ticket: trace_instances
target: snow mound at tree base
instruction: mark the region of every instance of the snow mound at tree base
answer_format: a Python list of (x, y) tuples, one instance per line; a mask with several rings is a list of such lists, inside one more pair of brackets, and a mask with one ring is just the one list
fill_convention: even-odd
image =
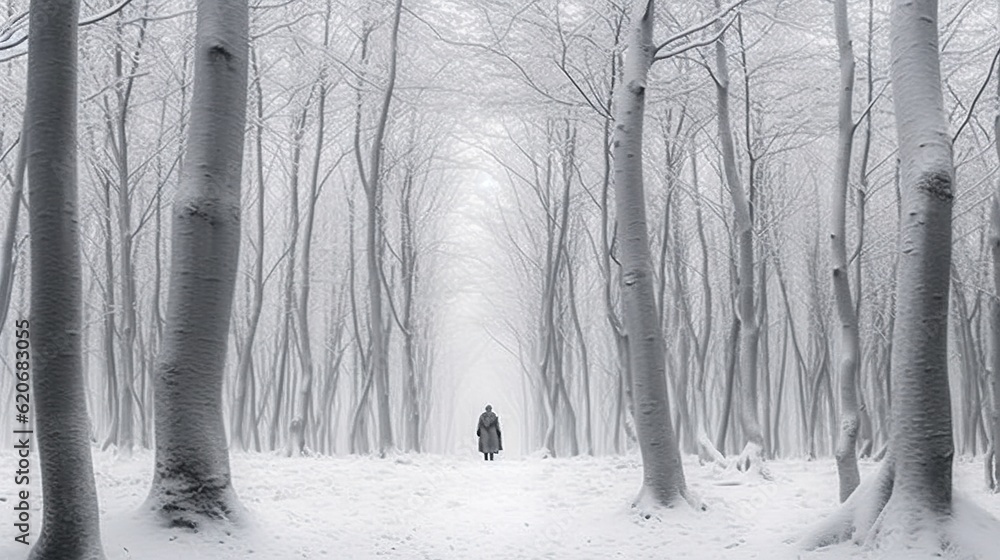
[[(846, 557), (852, 554), (852, 548), (859, 548), (871, 558), (908, 560), (947, 558), (956, 560), (997, 558), (1000, 547), (1000, 523), (994, 515), (964, 497), (953, 488), (950, 505), (946, 514), (933, 508), (929, 504), (904, 490), (897, 492), (893, 464), (883, 462), (875, 474), (868, 476), (843, 504), (834, 509), (804, 534), (798, 544), (806, 551), (834, 550)], [(983, 487), (973, 495), (988, 496)]]
[(951, 517), (943, 520), (936, 520), (929, 518), (909, 518), (905, 526), (890, 526), (880, 520), (879, 526), (860, 543), (856, 538), (815, 550), (815, 554), (825, 554), (832, 558), (848, 558), (859, 557), (883, 560), (930, 560), (935, 559), (958, 560), (989, 560), (997, 557), (1000, 553), (1000, 521), (969, 498), (956, 494), (953, 498), (953, 512)]
[(950, 543), (944, 557), (957, 559), (990, 558), (1000, 557), (1000, 521), (991, 513), (979, 505), (977, 501), (962, 494), (956, 493), (953, 497), (953, 515), (946, 527), (946, 537)]

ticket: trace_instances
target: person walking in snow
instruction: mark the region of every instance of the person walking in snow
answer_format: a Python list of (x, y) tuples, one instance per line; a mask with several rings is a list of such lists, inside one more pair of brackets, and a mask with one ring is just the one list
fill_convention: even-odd
[(494, 454), (502, 450), (502, 437), (498, 417), (492, 410), (492, 406), (487, 404), (484, 412), (480, 415), (476, 433), (479, 438), (479, 450), (484, 456), (484, 460), (493, 460)]

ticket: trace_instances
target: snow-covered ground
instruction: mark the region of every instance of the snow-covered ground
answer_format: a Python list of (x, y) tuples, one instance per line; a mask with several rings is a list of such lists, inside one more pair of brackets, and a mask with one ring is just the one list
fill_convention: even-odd
[[(253, 516), (249, 526), (230, 535), (210, 531), (199, 534), (166, 531), (149, 526), (137, 510), (146, 495), (151, 471), (152, 453), (142, 452), (127, 460), (106, 452), (95, 455), (105, 548), (109, 559), (175, 560), (368, 558), (455, 559), (613, 559), (726, 559), (865, 558), (873, 556), (850, 544), (804, 554), (789, 542), (836, 506), (836, 471), (832, 460), (769, 462), (775, 481), (769, 482), (717, 469), (688, 457), (685, 465), (689, 486), (706, 503), (707, 511), (679, 508), (646, 518), (629, 507), (642, 477), (637, 457), (550, 459), (506, 459), (488, 463), (474, 457), (407, 455), (384, 459), (365, 457), (282, 458), (270, 455), (234, 454), (232, 462), (237, 492)], [(1000, 518), (1000, 498), (983, 491), (981, 462), (955, 462), (957, 493)], [(27, 557), (27, 547), (13, 542), (12, 481), (5, 473), (0, 505), (0, 559), (19, 560)], [(14, 472), (12, 455), (0, 455), (0, 473)], [(875, 464), (862, 464), (862, 477), (872, 475)], [(34, 511), (32, 532), (39, 530), (40, 513)], [(997, 533), (996, 557), (1000, 559), (1000, 537)]]

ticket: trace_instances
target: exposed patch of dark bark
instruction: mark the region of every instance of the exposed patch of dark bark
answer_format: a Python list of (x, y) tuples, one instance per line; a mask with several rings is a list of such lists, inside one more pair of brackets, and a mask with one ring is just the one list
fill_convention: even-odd
[(234, 59), (234, 55), (224, 44), (216, 44), (208, 47), (209, 58), (214, 61), (220, 60), (227, 64), (231, 63)]
[(167, 527), (186, 529), (197, 532), (202, 525), (209, 522), (239, 522), (241, 507), (236, 499), (229, 475), (206, 478), (199, 476), (189, 466), (176, 466), (169, 469), (158, 467), (157, 479), (146, 505)]
[(921, 175), (918, 179), (916, 184), (918, 189), (925, 192), (938, 199), (945, 202), (949, 202), (953, 201), (952, 182), (951, 176), (947, 173), (940, 171), (933, 171)]

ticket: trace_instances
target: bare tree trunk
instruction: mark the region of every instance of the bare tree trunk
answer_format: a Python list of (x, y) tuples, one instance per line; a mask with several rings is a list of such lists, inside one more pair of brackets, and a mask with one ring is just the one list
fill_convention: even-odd
[(404, 405), (405, 414), (404, 421), (407, 451), (421, 452), (422, 428), (425, 418), (422, 413), (423, 409), (420, 397), (420, 383), (417, 365), (417, 327), (415, 317), (415, 296), (418, 268), (418, 256), (413, 205), (414, 185), (415, 180), (413, 168), (406, 169), (400, 196), (400, 262), (403, 303), (402, 323), (400, 327), (403, 336), (404, 352), (403, 356), (406, 384), (406, 395)]
[(839, 368), (840, 372), (840, 432), (837, 439), (836, 458), (838, 471), (840, 501), (844, 503), (860, 482), (856, 453), (859, 422), (857, 387), (860, 343), (855, 303), (851, 293), (846, 243), (846, 215), (847, 195), (854, 130), (852, 108), (855, 64), (848, 19), (847, 0), (834, 0), (834, 20), (838, 46), (841, 77), (838, 116), (839, 137), (832, 198), (831, 248), (833, 285), (840, 328)]
[(285, 290), (285, 302), (279, 318), (278, 335), (276, 339), (276, 345), (272, 370), (275, 381), (275, 394), (273, 398), (274, 402), (268, 434), (268, 449), (275, 450), (279, 444), (278, 438), (283, 417), (286, 387), (289, 383), (288, 362), (288, 348), (290, 343), (291, 317), (289, 293), (291, 289), (289, 277), (286, 273)]
[(587, 344), (579, 316), (577, 303), (575, 278), (573, 270), (573, 263), (569, 261), (569, 256), (567, 251), (567, 278), (569, 303), (574, 329), (579, 345), (581, 364), (582, 388), (584, 399), (584, 427), (586, 447), (586, 452), (589, 456), (594, 454), (592, 427), (592, 410), (590, 382), (590, 365)]
[(306, 218), (303, 235), (302, 260), (302, 278), (300, 288), (298, 311), (300, 339), (300, 363), (302, 370), (302, 382), (299, 388), (297, 412), (297, 418), (300, 429), (300, 438), (293, 442), (293, 453), (303, 453), (305, 449), (305, 437), (309, 434), (311, 409), (314, 364), (312, 356), (308, 316), (309, 308), (311, 262), (311, 247), (313, 227), (320, 183), (319, 168), (324, 140), (325, 109), (327, 88), (324, 75), (319, 87), (317, 138), (315, 148)]
[[(753, 225), (750, 205), (738, 175), (729, 114), (729, 76), (724, 34), (720, 32), (716, 45), (716, 84), (719, 133), (726, 179), (734, 206), (736, 219), (735, 228), (739, 246), (738, 273), (739, 282), (738, 307), (741, 334), (740, 355), (741, 393), (741, 423), (747, 442), (738, 464), (743, 469), (759, 466), (762, 460), (763, 438), (759, 420), (757, 397), (757, 371), (759, 330), (754, 309), (754, 274)], [(721, 7), (720, 0), (715, 0), (716, 9)], [(724, 23), (718, 22), (717, 27), (722, 31)]]
[(558, 352), (554, 309), (556, 298), (556, 286), (561, 255), (561, 248), (556, 241), (556, 230), (564, 231), (562, 222), (557, 223), (560, 208), (553, 203), (552, 185), (555, 173), (553, 162), (554, 154), (561, 149), (553, 123), (550, 118), (545, 125), (546, 143), (544, 174), (544, 179), (539, 178), (537, 174), (533, 185), (545, 216), (544, 263), (540, 266), (541, 284), (541, 297), (538, 332), (538, 348), (540, 353), (538, 371), (544, 395), (542, 402), (546, 418), (543, 441), (544, 448), (555, 457), (557, 454), (556, 439), (558, 419), (559, 394), (555, 378), (558, 373)]
[(903, 197), (901, 232), (902, 251), (899, 262), (893, 356), (892, 420), (890, 446), (895, 466), (895, 484), (887, 508), (885, 523), (903, 527), (906, 520), (925, 512), (949, 514), (951, 505), (951, 473), (953, 450), (947, 360), (947, 326), (951, 247), (951, 220), (954, 175), (951, 140), (943, 107), (939, 61), (936, 0), (898, 1), (893, 2), (891, 41), (892, 51), (892, 82), (901, 168), (901, 190)]
[(718, 434), (715, 444), (717, 450), (724, 453), (732, 407), (735, 387), (735, 379), (738, 368), (737, 361), (738, 342), (740, 330), (740, 320), (734, 315), (727, 340), (726, 361), (725, 370), (726, 374), (723, 401), (723, 406)]
[(336, 454), (336, 444), (338, 432), (337, 415), (337, 390), (340, 376), (343, 370), (342, 363), (347, 353), (343, 342), (344, 332), (345, 294), (340, 285), (336, 288), (339, 292), (336, 305), (327, 316), (327, 321), (325, 338), (326, 342), (325, 346), (326, 350), (324, 379), (325, 383), (322, 400), (323, 406), (321, 414), (323, 419), (325, 454)]
[(396, 0), (392, 18), (388, 80), (384, 93), (373, 139), (370, 148), (368, 173), (365, 172), (359, 147), (355, 145), (359, 172), (367, 195), (368, 210), (367, 236), (366, 241), (370, 313), (369, 324), (372, 346), (370, 364), (376, 395), (375, 401), (378, 414), (378, 448), (380, 456), (385, 456), (394, 445), (389, 399), (388, 352), (387, 334), (383, 325), (380, 249), (380, 211), (383, 189), (381, 176), (383, 143), (393, 97), (397, 72), (398, 44), (402, 0)]
[(362, 329), (359, 318), (356, 283), (356, 260), (354, 227), (355, 217), (355, 208), (352, 192), (348, 197), (349, 223), (348, 245), (349, 249), (348, 278), (351, 307), (351, 315), (356, 351), (352, 353), (354, 361), (353, 368), (355, 372), (355, 390), (353, 394), (356, 400), (352, 404), (354, 409), (349, 440), (351, 453), (364, 454), (369, 453), (370, 443), (368, 435), (367, 422), (372, 374), (369, 364), (371, 349), (371, 343), (366, 344), (362, 339)]
[[(830, 367), (830, 346), (826, 320), (828, 312), (824, 304), (826, 300), (821, 292), (822, 286), (820, 279), (819, 248), (819, 236), (817, 235), (809, 254), (808, 267), (809, 289), (809, 347), (810, 369), (814, 373), (811, 392), (808, 454), (810, 458), (816, 458), (818, 445), (822, 444), (822, 429), (825, 425), (831, 430), (835, 429), (834, 401), (833, 397)], [(824, 402), (824, 391), (830, 420), (825, 424), (820, 421)]]
[[(323, 152), (325, 128), (325, 112), (327, 92), (326, 71), (325, 65), (320, 71), (318, 94), (317, 121), (317, 131), (306, 214), (302, 245), (302, 276), (298, 306), (298, 315), (300, 339), (299, 351), (302, 380), (299, 388), (296, 420), (298, 437), (291, 441), (292, 454), (301, 454), (305, 451), (306, 439), (313, 429), (310, 424), (314, 366), (312, 354), (309, 321), (309, 308), (312, 236), (317, 202), (321, 183), (319, 175), (320, 162)], [(324, 48), (329, 45), (329, 23), (332, 3), (328, 0), (326, 4), (326, 16), (324, 20)]]
[(114, 274), (113, 243), (113, 233), (111, 221), (112, 210), (110, 193), (111, 189), (110, 181), (106, 179), (102, 182), (105, 207), (105, 214), (103, 218), (104, 234), (104, 255), (106, 279), (104, 287), (103, 332), (103, 345), (108, 397), (108, 411), (111, 421), (111, 426), (107, 437), (101, 449), (105, 450), (112, 445), (118, 445), (120, 441), (120, 416), (119, 412), (121, 395), (118, 389), (119, 384), (115, 343), (116, 336)]
[(257, 188), (256, 213), (256, 250), (253, 275), (253, 297), (248, 316), (245, 338), (239, 351), (236, 374), (236, 393), (234, 398), (230, 426), (232, 443), (237, 449), (248, 450), (247, 411), (252, 417), (255, 403), (249, 396), (253, 381), (251, 371), (252, 353), (263, 306), (264, 260), (265, 193), (263, 161), (263, 135), (264, 121), (263, 95), (255, 48), (250, 47), (250, 55), (254, 78), (253, 87), (256, 94), (256, 120), (253, 127), (255, 144), (255, 168)]
[[(986, 477), (989, 488), (995, 493), (1000, 492), (1000, 186), (994, 193), (991, 208), (989, 238), (992, 260), (994, 293), (989, 303), (990, 325), (990, 354), (989, 358), (990, 374), (990, 393), (991, 397), (989, 449), (986, 458)], [(1000, 112), (994, 117), (994, 142), (999, 160), (1000, 158)], [(1000, 74), (997, 76), (997, 98), (1000, 99)]]
[(773, 446), (771, 449), (772, 457), (780, 457), (782, 453), (781, 440), (781, 416), (788, 358), (789, 324), (787, 318), (783, 323), (783, 331), (781, 355), (781, 360), (779, 370), (779, 377), (777, 391), (775, 398), (776, 403), (771, 425), (772, 429), (771, 441)]
[[(554, 334), (555, 357), (553, 371), (553, 398), (554, 402), (561, 396), (565, 418), (565, 422), (561, 425), (569, 439), (569, 456), (579, 455), (579, 442), (577, 434), (577, 424), (575, 411), (567, 390), (565, 376), (567, 371), (572, 371), (572, 355), (569, 350), (565, 334), (568, 329), (565, 325), (560, 324), (555, 327)], [(559, 315), (560, 323), (565, 320), (565, 312), (560, 311)], [(560, 301), (562, 298), (562, 290), (560, 289)]]
[[(673, 387), (674, 424), (678, 445), (682, 452), (694, 453), (698, 450), (695, 426), (699, 417), (692, 412), (691, 393), (691, 349), (693, 341), (696, 357), (698, 342), (691, 316), (686, 268), (687, 258), (686, 250), (687, 244), (678, 211), (679, 201), (675, 199), (685, 156), (685, 139), (681, 136), (687, 116), (686, 104), (681, 106), (679, 118), (673, 124), (673, 111), (668, 109), (661, 123), (665, 154), (666, 196), (663, 219), (662, 240), (660, 248), (658, 306), (664, 333), (671, 332), (673, 341), (665, 344), (677, 350), (668, 353), (667, 361), (668, 373), (672, 383), (667, 387)], [(671, 285), (672, 296), (667, 296), (667, 285)], [(667, 268), (668, 261), (673, 261), (668, 273)]]
[(892, 549), (907, 549), (919, 546), (932, 547), (928, 552), (941, 554), (951, 541), (945, 533), (952, 510), (952, 471), (953, 449), (948, 370), (947, 327), (951, 250), (951, 225), (954, 173), (951, 139), (942, 100), (936, 0), (895, 0), (891, 17), (891, 74), (901, 170), (901, 233), (892, 364), (892, 414), (889, 457), (878, 475), (857, 490), (839, 512), (827, 519), (807, 544), (820, 545), (852, 538), (863, 540), (866, 536)]
[(14, 254), (14, 248), (17, 234), (24, 180), (27, 152), (25, 148), (26, 144), (26, 130), (22, 124), (22, 133), (18, 145), (18, 153), (13, 176), (7, 175), (13, 187), (6, 226), (2, 243), (0, 247), (0, 265), (2, 269), (0, 273), (0, 333), (2, 333), (10, 306), (16, 266), (16, 258)]
[[(599, 260), (602, 274), (605, 314), (614, 342), (617, 357), (615, 415), (613, 437), (614, 451), (621, 453), (624, 449), (621, 439), (623, 428), (628, 441), (635, 440), (630, 421), (634, 410), (631, 392), (631, 367), (628, 355), (627, 338), (613, 298), (614, 281), (611, 265), (612, 252), (614, 243), (610, 236), (612, 229), (611, 224), (609, 194), (611, 189), (613, 168), (612, 161), (612, 113), (614, 96), (618, 95), (617, 81), (619, 74), (619, 53), (614, 53), (610, 59), (609, 90), (605, 105), (606, 114), (602, 129), (602, 190), (600, 207), (601, 213), (601, 240)], [(621, 26), (619, 21), (615, 36), (617, 47)]]
[(698, 379), (696, 383), (696, 393), (701, 402), (699, 408), (701, 412), (699, 419), (699, 431), (706, 426), (709, 412), (707, 405), (707, 378), (708, 374), (707, 363), (708, 350), (711, 343), (713, 320), (713, 300), (710, 277), (709, 250), (705, 231), (702, 207), (702, 197), (699, 191), (699, 182), (696, 145), (693, 134), (690, 143), (690, 157), (692, 174), (692, 189), (694, 193), (695, 214), (697, 231), (701, 252), (701, 277), (703, 304), (703, 321), (699, 335), (695, 337), (698, 366)]
[(300, 437), (292, 442), (294, 453), (302, 454), (305, 449), (305, 437), (310, 428), (309, 423), (311, 412), (310, 406), (312, 399), (313, 373), (314, 368), (310, 340), (309, 320), (310, 272), (311, 264), (310, 253), (316, 202), (318, 198), (318, 168), (323, 140), (323, 111), (325, 107), (326, 85), (320, 85), (319, 123), (311, 188), (307, 208), (306, 222), (303, 234), (302, 275), (299, 298), (297, 309), (299, 328), (299, 352), (302, 380), (299, 388), (296, 420), (300, 428)]
[(808, 417), (806, 411), (807, 401), (804, 378), (806, 367), (805, 360), (797, 337), (793, 314), (788, 294), (787, 286), (784, 276), (781, 261), (776, 251), (773, 259), (781, 293), (786, 320), (788, 324), (788, 332), (791, 340), (795, 358), (797, 377), (798, 395), (799, 413), (801, 424), (802, 443), (805, 447), (805, 438), (808, 431)]
[(43, 490), (43, 520), (40, 534), (29, 555), (29, 560), (101, 560), (105, 557), (101, 543), (98, 505), (89, 442), (89, 425), (84, 384), (81, 341), (82, 288), (77, 205), (77, 45), (79, 5), (75, 0), (31, 2), (25, 130), (29, 192), (29, 213), (31, 260), (31, 321), (16, 321), (16, 338), (28, 340), (29, 334), (21, 330), (31, 328), (30, 356), (17, 356), (18, 360), (31, 358), (33, 407)]
[(561, 334), (564, 330), (559, 323), (563, 315), (557, 309), (561, 303), (560, 277), (567, 260), (564, 256), (569, 226), (570, 196), (574, 166), (576, 135), (575, 128), (566, 120), (563, 136), (553, 132), (549, 137), (559, 145), (550, 152), (557, 150), (561, 156), (562, 195), (557, 206), (551, 191), (552, 183), (555, 176), (551, 157), (546, 158), (544, 189), (540, 186), (536, 186), (546, 214), (546, 235), (545, 264), (541, 271), (543, 276), (540, 340), (543, 347), (540, 372), (548, 398), (548, 421), (544, 446), (553, 454), (557, 454), (556, 435), (558, 430), (560, 397), (568, 420), (567, 430), (569, 438), (571, 456), (578, 454), (575, 413), (565, 388), (562, 338)]
[[(994, 294), (989, 303), (990, 325), (990, 351), (989, 362), (991, 409), (990, 407), (989, 446), (985, 463), (987, 484), (994, 493), (1000, 492), (1000, 191), (994, 194), (991, 209), (989, 240), (992, 259)], [(1000, 139), (1000, 113), (994, 119), (994, 130), (995, 138)], [(997, 142), (998, 157), (1000, 157), (1000, 142)]]
[(183, 185), (174, 202), (172, 253), (166, 328), (155, 380), (156, 457), (153, 483), (146, 506), (169, 526), (194, 528), (212, 519), (238, 520), (242, 510), (232, 486), (222, 409), (222, 385), (239, 247), (240, 188), (246, 109), (248, 36), (248, 5), (235, 0), (199, 0), (197, 6), (196, 55), (192, 105)]
[[(119, 85), (116, 92), (118, 103), (116, 114), (106, 107), (109, 133), (112, 143), (112, 151), (115, 160), (118, 183), (118, 233), (120, 248), (119, 270), (121, 291), (120, 305), (121, 311), (121, 332), (118, 338), (121, 363), (120, 404), (120, 422), (121, 432), (118, 445), (129, 456), (134, 446), (134, 418), (133, 407), (136, 396), (135, 387), (135, 353), (137, 329), (136, 313), (135, 272), (132, 262), (133, 256), (133, 235), (131, 217), (131, 192), (129, 184), (130, 172), (128, 154), (129, 150), (126, 123), (133, 82), (138, 61), (138, 52), (134, 53), (132, 69), (127, 79), (124, 75), (121, 35), (115, 46), (114, 60), (116, 81)], [(144, 36), (145, 23), (140, 29), (140, 47)]]
[(958, 454), (975, 454), (976, 402), (974, 404), (976, 376), (980, 370), (971, 324), (975, 319), (975, 310), (970, 314), (964, 291), (966, 287), (962, 279), (955, 262), (951, 264), (951, 295), (953, 302), (950, 308), (953, 318), (954, 340), (953, 344), (957, 351), (959, 366), (959, 402), (960, 408), (956, 415), (958, 421), (955, 430), (955, 439), (958, 445)]
[(759, 347), (760, 351), (761, 385), (763, 389), (760, 412), (762, 419), (762, 429), (764, 441), (765, 457), (773, 457), (774, 452), (771, 439), (771, 405), (772, 401), (771, 388), (770, 342), (769, 319), (769, 305), (767, 285), (767, 260), (761, 250), (758, 267), (759, 286), (758, 316), (757, 323), (760, 327)]
[(289, 235), (288, 246), (285, 256), (286, 261), (283, 290), (283, 312), (280, 329), (280, 343), (276, 353), (276, 365), (277, 379), (273, 413), (269, 433), (269, 445), (271, 449), (276, 449), (280, 443), (279, 434), (286, 418), (285, 409), (288, 400), (288, 414), (294, 414), (294, 392), (294, 367), (289, 356), (294, 340), (295, 318), (297, 314), (297, 300), (294, 293), (300, 224), (299, 193), (299, 182), (302, 153), (302, 145), (309, 108), (310, 100), (307, 100), (293, 124), (291, 166), (289, 181), (288, 224)]
[[(865, 126), (859, 167), (856, 206), (856, 221), (857, 239), (853, 258), (855, 259), (855, 317), (861, 322), (861, 308), (863, 299), (862, 250), (864, 243), (867, 193), (869, 189), (868, 164), (870, 153), (872, 133), (872, 117), (870, 108), (864, 116)], [(864, 389), (867, 381), (876, 382), (875, 372), (870, 370), (867, 376), (861, 366), (865, 360), (859, 356), (858, 373), (861, 380), (859, 384), (860, 442), (859, 456), (863, 458), (871, 456), (875, 435), (872, 420), (871, 407), (865, 402)], [(866, 56), (866, 107), (872, 107), (874, 90), (873, 67), (874, 15), (874, 0), (868, 0)], [(865, 354), (859, 349), (860, 356)]]
[(666, 391), (664, 339), (656, 308), (643, 186), (642, 137), (647, 79), (654, 52), (652, 41), (654, 14), (654, 0), (639, 3), (633, 20), (624, 67), (623, 86), (619, 90), (614, 147), (614, 176), (619, 239), (621, 244), (622, 290), (625, 307), (625, 327), (628, 335), (636, 411), (636, 427), (643, 463), (643, 484), (636, 502), (640, 504), (647, 500), (657, 504), (670, 506), (686, 495), (686, 488), (681, 460), (671, 420)]

